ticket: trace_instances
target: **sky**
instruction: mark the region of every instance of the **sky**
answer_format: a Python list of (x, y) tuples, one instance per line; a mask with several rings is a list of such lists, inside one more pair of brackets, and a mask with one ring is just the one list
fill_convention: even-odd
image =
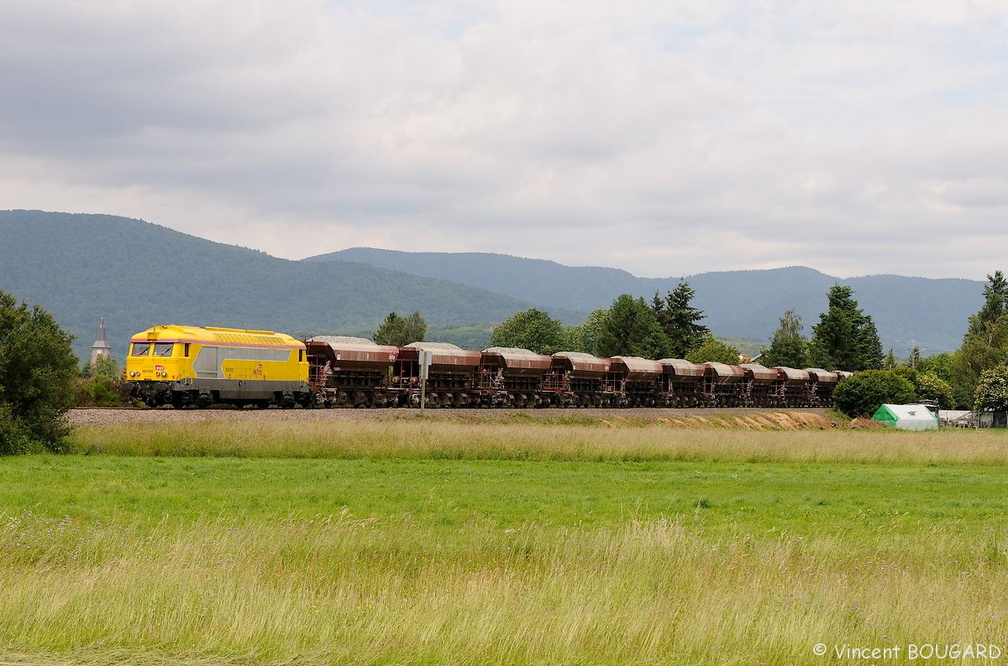
[(487, 0), (284, 0), (4, 0), (0, 8), (0, 208), (122, 214), (209, 239), (295, 259), (352, 247), (458, 252), (495, 252), (580, 265), (610, 266), (647, 278), (803, 264), (838, 277), (885, 273), (978, 279), (1008, 266), (1008, 9), (1005, 0), (629, 0)]

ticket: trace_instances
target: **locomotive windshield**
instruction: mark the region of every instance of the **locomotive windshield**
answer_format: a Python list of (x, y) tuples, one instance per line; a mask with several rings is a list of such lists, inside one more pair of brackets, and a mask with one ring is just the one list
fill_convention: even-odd
[(151, 346), (150, 342), (134, 342), (132, 348), (131, 356), (147, 356), (150, 350)]
[(173, 343), (155, 343), (154, 350), (154, 356), (166, 357), (170, 357), (172, 355), (173, 347)]

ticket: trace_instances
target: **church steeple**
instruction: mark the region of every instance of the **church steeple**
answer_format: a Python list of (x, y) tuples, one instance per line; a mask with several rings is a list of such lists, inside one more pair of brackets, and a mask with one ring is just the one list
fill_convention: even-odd
[(111, 353), (111, 348), (106, 339), (106, 334), (104, 316), (102, 316), (99, 325), (96, 339), (91, 348), (91, 364), (93, 364), (101, 357), (109, 357)]

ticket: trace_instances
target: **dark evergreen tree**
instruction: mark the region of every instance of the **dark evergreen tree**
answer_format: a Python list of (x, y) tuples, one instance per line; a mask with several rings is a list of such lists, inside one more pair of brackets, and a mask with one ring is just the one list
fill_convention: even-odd
[(850, 286), (834, 285), (828, 292), (829, 311), (821, 314), (819, 323), (812, 328), (813, 333), (810, 345), (810, 362), (816, 366), (831, 370), (836, 369), (854, 371), (882, 368), (883, 354), (876, 327), (870, 316), (864, 314), (853, 297)]
[(651, 309), (669, 341), (671, 346), (670, 355), (676, 358), (685, 358), (687, 354), (700, 346), (709, 332), (708, 328), (698, 323), (705, 317), (704, 312), (690, 305), (695, 293), (687, 281), (681, 281), (674, 290), (667, 293), (663, 300), (656, 291), (653, 298)]
[(402, 346), (414, 342), (423, 341), (426, 334), (427, 325), (418, 310), (407, 317), (401, 317), (394, 312), (390, 313), (374, 333), (373, 340), (379, 344)]
[(761, 364), (770, 367), (781, 366), (795, 368), (803, 368), (808, 367), (808, 342), (803, 333), (803, 327), (800, 315), (789, 309), (784, 314), (781, 318), (779, 327), (772, 337), (770, 347), (764, 351), (760, 359)]
[(24, 302), (19, 306), (13, 296), (0, 291), (0, 455), (43, 449), (53, 451), (62, 450), (67, 430), (62, 418), (73, 402), (73, 383), (78, 374), (77, 359), (72, 350), (72, 337), (63, 331), (48, 312), (36, 306), (30, 310)]
[(984, 288), (985, 301), (980, 311), (969, 319), (970, 325), (966, 336), (981, 333), (985, 324), (997, 322), (1000, 318), (1008, 313), (1008, 281), (999, 269), (993, 275), (988, 275), (988, 283)]
[(665, 358), (670, 355), (670, 342), (651, 309), (642, 298), (634, 298), (628, 294), (623, 294), (614, 301), (599, 329), (595, 353), (604, 357), (620, 355), (625, 356), (636, 356), (653, 359)]
[(1008, 283), (1001, 271), (996, 271), (993, 276), (988, 275), (988, 283), (984, 289), (985, 301), (979, 312), (969, 318), (969, 326), (959, 350), (953, 355), (950, 370), (950, 380), (957, 408), (971, 408), (975, 400), (975, 393), (983, 372), (1005, 364), (1008, 359)]

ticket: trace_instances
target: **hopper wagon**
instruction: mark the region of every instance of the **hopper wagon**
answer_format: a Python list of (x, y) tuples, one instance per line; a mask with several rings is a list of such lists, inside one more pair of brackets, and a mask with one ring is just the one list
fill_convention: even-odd
[(739, 365), (731, 365), (718, 362), (707, 362), (702, 364), (704, 368), (703, 385), (703, 394), (704, 400), (708, 405), (720, 407), (735, 407), (740, 405), (742, 401), (741, 391), (744, 387), (745, 372)]
[(784, 367), (774, 367), (778, 374), (778, 391), (782, 404), (787, 407), (803, 407), (810, 406), (810, 395), (809, 390), (810, 376), (807, 370)]
[(477, 390), (481, 403), (493, 406), (535, 407), (539, 404), (545, 376), (552, 363), (551, 357), (520, 348), (490, 347), (482, 351), (478, 372)]
[(482, 356), (480, 352), (463, 349), (451, 343), (425, 342), (415, 342), (399, 348), (399, 354), (393, 366), (392, 387), (400, 393), (400, 403), (415, 406), (420, 405), (421, 393), (419, 351), (431, 352), (432, 356), (426, 383), (426, 404), (433, 407), (444, 406), (466, 407), (470, 405), (475, 394), (477, 372)]
[(366, 338), (343, 336), (314, 336), (305, 341), (309, 363), (309, 379), (316, 406), (327, 407), (350, 405), (355, 406), (383, 406), (397, 404), (397, 395), (388, 387), (393, 366), (400, 352), (397, 346), (380, 345)]
[(661, 398), (663, 373), (663, 367), (660, 362), (637, 357), (615, 356), (610, 359), (609, 379), (607, 383), (614, 396), (617, 404), (625, 406), (656, 406)]
[(674, 407), (695, 407), (701, 403), (705, 370), (704, 366), (684, 359), (667, 358), (659, 361), (664, 370), (662, 390), (665, 395), (667, 404)]
[(773, 369), (754, 363), (741, 364), (744, 374), (743, 406), (772, 407), (778, 404), (777, 388), (778, 382), (778, 373)]
[(557, 352), (552, 355), (550, 367), (544, 380), (542, 400), (545, 404), (560, 406), (598, 406), (611, 403), (612, 393), (606, 390), (605, 381), (611, 361), (585, 353), (577, 352)]
[(839, 377), (837, 373), (818, 368), (808, 368), (805, 370), (809, 373), (810, 381), (810, 402), (813, 406), (820, 407), (825, 407), (832, 406), (833, 402), (833, 394), (839, 379)]

